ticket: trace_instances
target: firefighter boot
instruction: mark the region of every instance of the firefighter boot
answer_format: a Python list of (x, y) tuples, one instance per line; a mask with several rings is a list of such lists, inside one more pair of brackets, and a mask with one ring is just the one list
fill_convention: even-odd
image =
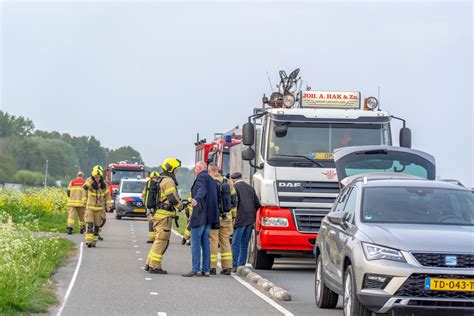
[(86, 230), (84, 226), (80, 228), (80, 234), (84, 234), (85, 230)]
[(149, 268), (149, 271), (148, 272), (152, 274), (167, 274), (167, 271), (160, 268), (154, 269), (156, 268)]
[(67, 233), (68, 235), (72, 235), (73, 231), (73, 228), (71, 227), (67, 227)]
[(210, 275), (216, 275), (216, 268), (211, 268), (210, 271)]
[(231, 275), (231, 270), (229, 267), (228, 269), (224, 269), (219, 273), (222, 275)]

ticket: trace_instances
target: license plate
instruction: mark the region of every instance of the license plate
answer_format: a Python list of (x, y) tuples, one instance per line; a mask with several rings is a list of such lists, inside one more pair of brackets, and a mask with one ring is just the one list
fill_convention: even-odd
[(334, 159), (334, 155), (331, 153), (326, 153), (318, 152), (313, 154), (314, 158), (314, 159), (319, 160), (332, 160)]
[(134, 209), (134, 212), (137, 213), (145, 213), (145, 209)]
[(430, 278), (425, 278), (425, 290), (444, 291), (459, 291), (474, 292), (474, 279), (452, 279)]

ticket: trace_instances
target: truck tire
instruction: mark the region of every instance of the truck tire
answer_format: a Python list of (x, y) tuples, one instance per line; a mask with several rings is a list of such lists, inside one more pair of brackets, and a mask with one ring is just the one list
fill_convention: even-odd
[(338, 300), (338, 296), (339, 295), (327, 288), (324, 282), (324, 278), (322, 268), (322, 262), (321, 255), (319, 255), (316, 261), (315, 280), (315, 301), (316, 305), (320, 308), (324, 308), (333, 309), (336, 307)]
[(258, 250), (257, 244), (256, 233), (255, 229), (252, 233), (252, 235), (249, 250), (249, 261), (254, 269), (267, 270), (271, 269), (273, 265), (274, 261), (274, 255), (268, 255), (264, 250)]
[(373, 313), (360, 303), (357, 297), (356, 292), (355, 274), (352, 265), (348, 265), (346, 269), (344, 274), (343, 291), (343, 310), (344, 316), (371, 316)]
[(122, 218), (122, 216), (117, 214), (116, 213), (115, 217), (117, 220), (121, 220)]

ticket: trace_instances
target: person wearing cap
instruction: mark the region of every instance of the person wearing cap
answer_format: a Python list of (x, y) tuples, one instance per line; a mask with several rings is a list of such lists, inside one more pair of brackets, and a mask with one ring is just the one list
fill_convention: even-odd
[(68, 200), (67, 205), (69, 208), (69, 213), (67, 223), (67, 232), (69, 235), (73, 233), (73, 228), (75, 220), (76, 213), (79, 221), (80, 232), (82, 235), (85, 231), (84, 213), (85, 213), (82, 200), (83, 190), (83, 186), (85, 182), (83, 171), (78, 171), (76, 178), (71, 180), (68, 186), (67, 191)]
[(86, 236), (85, 234), (86, 245), (90, 248), (96, 246), (96, 243), (99, 238), (99, 232), (100, 228), (104, 223), (103, 214), (106, 210), (111, 208), (112, 203), (108, 187), (103, 178), (103, 168), (96, 166), (92, 169), (91, 178), (87, 179), (83, 186), (83, 195), (82, 200), (85, 207), (85, 220), (87, 227)]
[(242, 173), (232, 173), (231, 178), (234, 182), (234, 186), (237, 193), (237, 213), (234, 225), (234, 231), (232, 241), (232, 248), (233, 266), (232, 271), (236, 272), (238, 266), (245, 266), (247, 259), (248, 246), (256, 219), (256, 214), (261, 205), (258, 197), (253, 187), (242, 180)]

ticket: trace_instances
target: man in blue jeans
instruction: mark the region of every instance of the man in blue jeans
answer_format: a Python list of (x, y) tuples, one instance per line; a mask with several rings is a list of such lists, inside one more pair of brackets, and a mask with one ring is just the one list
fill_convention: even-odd
[(219, 225), (218, 188), (216, 181), (206, 172), (207, 166), (205, 162), (198, 162), (195, 167), (196, 178), (191, 189), (191, 193), (192, 199), (191, 203), (193, 207), (192, 213), (189, 224), (191, 231), (192, 270), (186, 274), (182, 274), (183, 277), (191, 277), (200, 275), (208, 277), (210, 273), (210, 244), (209, 239), (211, 226), (214, 228)]
[(232, 241), (233, 269), (232, 267), (233, 272), (236, 272), (238, 266), (245, 266), (247, 259), (247, 254), (248, 246), (255, 222), (256, 218), (256, 213), (260, 207), (260, 202), (253, 187), (242, 180), (242, 174), (237, 172), (237, 173), (232, 174), (231, 178), (234, 182), (234, 186), (237, 193), (237, 214), (234, 225), (234, 231)]

